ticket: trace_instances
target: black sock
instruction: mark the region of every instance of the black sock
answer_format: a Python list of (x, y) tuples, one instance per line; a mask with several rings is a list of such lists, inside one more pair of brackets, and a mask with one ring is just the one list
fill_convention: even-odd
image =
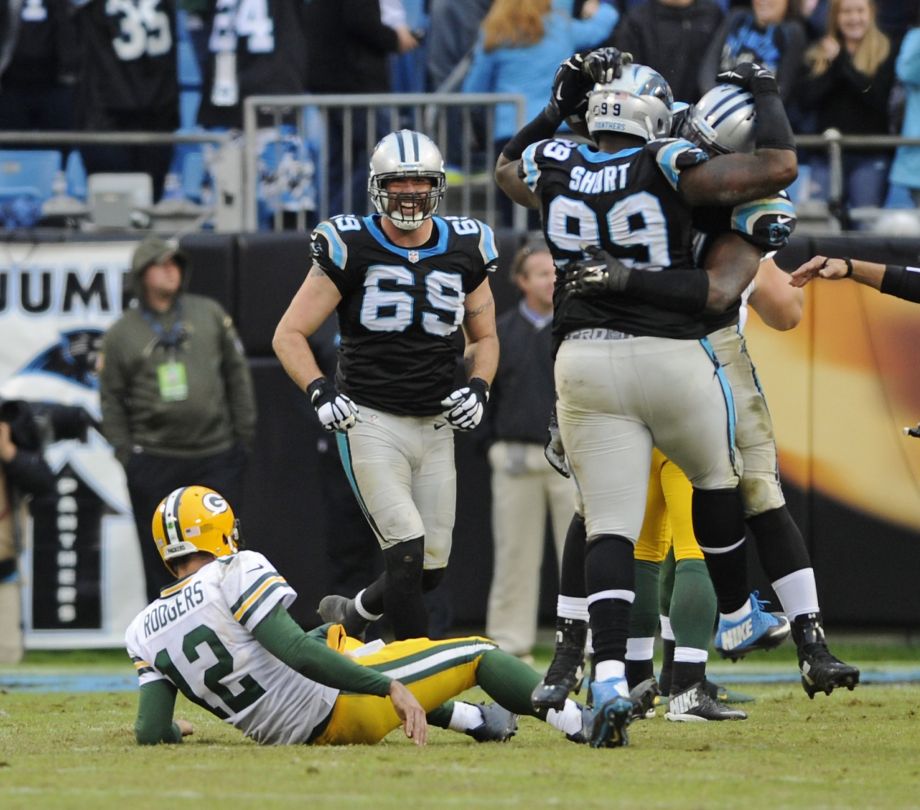
[(385, 572), (364, 589), (361, 598), (361, 603), (365, 611), (374, 615), (379, 615), (384, 613), (384, 595), (386, 588), (386, 574)]
[(736, 611), (747, 601), (749, 594), (746, 552), (744, 539), (745, 531), (741, 502), (737, 488), (728, 490), (702, 490), (694, 488), (692, 505), (693, 527), (700, 546), (703, 551), (718, 601), (719, 609), (723, 614)]
[[(624, 595), (634, 595), (634, 547), (631, 541), (624, 537), (616, 535), (600, 535), (589, 539), (585, 557), (585, 582), (588, 596), (610, 590), (624, 591)], [(592, 602), (589, 606), (590, 623), (592, 634), (595, 664), (608, 660), (624, 661), (631, 603), (631, 598), (606, 598)]]
[(648, 679), (654, 677), (653, 659), (645, 660), (627, 660), (625, 663), (625, 671), (627, 682), (631, 689), (643, 681)]
[(586, 532), (584, 518), (575, 512), (568, 528), (565, 539), (561, 565), (559, 595), (582, 599), (586, 596), (584, 572), (585, 568), (584, 564), (586, 552)]
[(747, 523), (754, 538), (762, 566), (770, 581), (774, 582), (796, 571), (811, 567), (811, 560), (803, 536), (785, 505), (748, 519)]
[(677, 694), (695, 683), (702, 681), (705, 676), (706, 663), (702, 662), (695, 663), (685, 662), (674, 662), (673, 671), (669, 694)]
[(675, 648), (676, 644), (674, 640), (662, 639), (662, 664), (659, 675), (659, 686), (662, 694), (666, 695), (670, 694), (673, 672)]
[(422, 573), (424, 550), (424, 543), (422, 537), (399, 543), (384, 551), (386, 570), (386, 584), (383, 601), (385, 613), (391, 624), (395, 639), (419, 638), (427, 636), (428, 624), (428, 615), (422, 592)]

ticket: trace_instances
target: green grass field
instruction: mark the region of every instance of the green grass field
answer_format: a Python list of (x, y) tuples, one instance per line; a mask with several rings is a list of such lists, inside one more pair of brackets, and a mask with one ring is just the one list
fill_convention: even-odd
[[(572, 744), (545, 724), (523, 717), (517, 737), (507, 744), (478, 745), (466, 736), (434, 729), (427, 749), (416, 749), (397, 732), (375, 748), (260, 747), (180, 697), (176, 714), (194, 722), (197, 733), (180, 746), (136, 747), (132, 731), (136, 697), (130, 692), (43, 693), (10, 687), (0, 691), (0, 808), (162, 808), (169, 805), (278, 807), (381, 808), (433, 807), (562, 808), (787, 808), (920, 808), (920, 683), (865, 685), (809, 700), (797, 683), (738, 683), (753, 672), (788, 674), (795, 669), (791, 647), (735, 665), (712, 666), (714, 678), (756, 696), (745, 722), (676, 725), (659, 717), (633, 724), (629, 748), (599, 751)], [(119, 652), (99, 653), (33, 653), (17, 668), (0, 668), (0, 684), (22, 676), (87, 673), (125, 675), (131, 668)], [(916, 671), (920, 664), (918, 646), (837, 645), (838, 652), (870, 673)]]

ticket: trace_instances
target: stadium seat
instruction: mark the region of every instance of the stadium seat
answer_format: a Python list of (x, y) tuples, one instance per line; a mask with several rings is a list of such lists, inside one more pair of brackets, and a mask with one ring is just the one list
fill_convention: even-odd
[(53, 186), (56, 175), (61, 169), (62, 157), (60, 151), (44, 150), (29, 151), (5, 150), (0, 152), (0, 193), (19, 187), (27, 187), (35, 190), (41, 199), (46, 199), (53, 195)]
[(126, 228), (132, 226), (135, 212), (139, 209), (150, 208), (153, 200), (153, 187), (151, 175), (144, 173), (97, 173), (88, 176), (88, 199), (93, 223), (100, 227)]
[(32, 151), (3, 150), (0, 154), (0, 226), (7, 228), (32, 227), (40, 220), (42, 203), (53, 195), (54, 180), (61, 167), (61, 152), (49, 150)]

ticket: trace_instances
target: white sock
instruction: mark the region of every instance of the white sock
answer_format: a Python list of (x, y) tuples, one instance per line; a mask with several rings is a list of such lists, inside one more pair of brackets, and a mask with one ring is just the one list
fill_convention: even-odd
[(747, 617), (752, 611), (751, 599), (750, 596), (739, 609), (733, 612), (725, 614), (720, 614), (722, 618), (729, 622), (737, 622)]
[(483, 714), (478, 706), (468, 703), (460, 701), (455, 701), (452, 714), (448, 727), (450, 730), (462, 732), (479, 727), (484, 721)]
[(558, 595), (556, 613), (559, 618), (577, 620), (588, 621), (589, 617), (586, 597), (571, 597), (562, 595)]
[(646, 638), (629, 638), (627, 641), (625, 659), (628, 661), (644, 661), (651, 660), (654, 656), (654, 637), (648, 637)]
[(625, 665), (623, 661), (609, 660), (596, 663), (595, 670), (595, 677), (596, 681), (605, 681), (615, 679), (622, 679), (625, 692), (621, 693), (628, 697), (628, 689), (625, 683)]
[(696, 648), (677, 646), (674, 652), (674, 662), (695, 663), (706, 663), (708, 659), (708, 651)]
[(564, 706), (563, 710), (559, 710), (551, 709), (547, 711), (546, 722), (556, 729), (567, 734), (574, 734), (582, 731), (582, 713), (577, 703), (571, 699), (567, 699)]
[(675, 639), (673, 631), (669, 617), (664, 615), (660, 615), (660, 623), (661, 639), (669, 641), (674, 641)]
[(363, 618), (369, 621), (376, 621), (382, 618), (382, 614), (371, 614), (364, 606), (361, 599), (366, 589), (362, 589), (355, 597), (354, 602), (356, 610)]
[(785, 613), (790, 620), (800, 615), (808, 613), (816, 613), (820, 611), (813, 568), (808, 567), (791, 573), (772, 583), (774, 589)]

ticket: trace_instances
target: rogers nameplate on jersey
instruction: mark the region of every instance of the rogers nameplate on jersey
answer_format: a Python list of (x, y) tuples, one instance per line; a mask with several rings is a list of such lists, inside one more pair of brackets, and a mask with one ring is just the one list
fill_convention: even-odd
[(157, 632), (169, 623), (183, 616), (193, 608), (201, 604), (204, 600), (204, 595), (200, 581), (194, 581), (187, 586), (165, 600), (162, 598), (153, 604), (145, 614), (143, 623), (145, 638)]

